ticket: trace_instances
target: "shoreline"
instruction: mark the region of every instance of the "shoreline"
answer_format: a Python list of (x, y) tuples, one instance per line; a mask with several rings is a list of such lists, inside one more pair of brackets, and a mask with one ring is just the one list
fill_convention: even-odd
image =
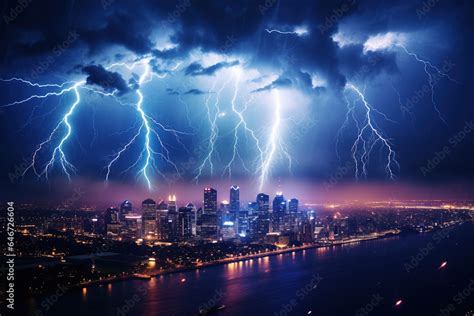
[(335, 241), (330, 244), (316, 243), (296, 247), (288, 248), (245, 256), (228, 258), (206, 263), (200, 265), (178, 268), (155, 272), (148, 274), (152, 277), (189, 271), (196, 270), (203, 268), (221, 265), (238, 262), (267, 257), (288, 253), (307, 250), (308, 249), (323, 248), (327, 247), (328, 248), (361, 242), (394, 237), (398, 236), (400, 232), (394, 233), (394, 231), (390, 231), (383, 234), (378, 234), (375, 236), (365, 236), (364, 238), (352, 239), (344, 241)]
[[(403, 232), (398, 230), (390, 230), (382, 233), (344, 240), (336, 240), (331, 242), (325, 243), (320, 242), (296, 247), (288, 248), (245, 256), (228, 258), (205, 263), (199, 265), (176, 268), (159, 271), (156, 271), (122, 276), (111, 279), (93, 281), (86, 284), (79, 284), (71, 286), (71, 288), (80, 288), (84, 289), (89, 287), (106, 285), (112, 283), (133, 280), (139, 280), (146, 281), (160, 276), (185, 272), (232, 263), (279, 255), (282, 254), (319, 248), (331, 248), (351, 244), (386, 239), (403, 235)], [(441, 228), (441, 230), (455, 226), (460, 226), (469, 221), (466, 221), (461, 223), (454, 223)], [(432, 233), (437, 230), (433, 229), (419, 234)]]
[(147, 272), (143, 273), (123, 276), (105, 280), (99, 280), (73, 286), (72, 288), (85, 288), (99, 285), (100, 286), (112, 283), (131, 280), (149, 280), (152, 278), (160, 276), (185, 272), (232, 263), (238, 262), (279, 255), (282, 254), (319, 248), (330, 248), (350, 244), (396, 237), (400, 236), (400, 231), (389, 230), (389, 231), (372, 236), (370, 235), (358, 238), (338, 241), (338, 240), (328, 243), (322, 243), (320, 242), (296, 247), (288, 248), (245, 256), (228, 258), (205, 263), (199, 265), (168, 269), (160, 271)]

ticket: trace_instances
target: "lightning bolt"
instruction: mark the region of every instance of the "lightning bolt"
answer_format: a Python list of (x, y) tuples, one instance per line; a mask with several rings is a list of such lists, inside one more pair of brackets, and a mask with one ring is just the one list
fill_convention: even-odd
[[(144, 160), (138, 174), (143, 176), (149, 190), (153, 190), (153, 185), (150, 176), (150, 168), (165, 178), (165, 175), (156, 166), (156, 162), (154, 156), (158, 156), (171, 165), (179, 176), (181, 176), (177, 166), (171, 159), (169, 150), (162, 139), (161, 134), (155, 127), (159, 127), (162, 131), (173, 134), (178, 140), (178, 135), (187, 134), (173, 129), (167, 128), (147, 114), (143, 107), (144, 97), (140, 87), (151, 81), (156, 74), (152, 72), (148, 60), (143, 61), (135, 62), (130, 65), (121, 63), (112, 65), (113, 67), (120, 66), (124, 66), (128, 69), (133, 69), (139, 65), (144, 67), (144, 72), (140, 75), (138, 83), (139, 87), (136, 91), (138, 99), (136, 103), (136, 110), (141, 120), (141, 124), (137, 131), (133, 136), (115, 155), (106, 166), (107, 171), (106, 174), (105, 183), (108, 183), (112, 167), (121, 157), (134, 144), (141, 134), (144, 134), (144, 140), (140, 154), (136, 161), (127, 168), (126, 172), (137, 165), (140, 160)], [(159, 146), (158, 150), (154, 149), (151, 138), (154, 134), (158, 142)], [(164, 77), (158, 76), (160, 79)]]
[[(262, 191), (266, 180), (267, 180), (271, 167), (278, 150), (282, 149), (281, 142), (278, 138), (279, 138), (279, 132), (281, 124), (281, 104), (280, 95), (278, 89), (274, 89), (272, 92), (274, 96), (275, 106), (273, 122), (267, 144), (262, 165), (259, 167), (260, 171), (259, 190)], [(287, 152), (287, 157), (290, 157)]]
[(350, 114), (356, 122), (358, 131), (356, 140), (354, 142), (351, 149), (352, 155), (355, 165), (355, 176), (357, 179), (361, 176), (367, 177), (368, 172), (367, 167), (372, 152), (375, 146), (380, 143), (382, 147), (380, 148), (387, 150), (387, 155), (385, 169), (390, 179), (394, 179), (394, 169), (400, 167), (396, 157), (396, 153), (393, 149), (390, 140), (386, 138), (382, 132), (378, 127), (373, 117), (373, 113), (377, 113), (386, 119), (388, 119), (385, 115), (372, 107), (366, 99), (364, 94), (361, 90), (351, 83), (347, 83), (345, 88), (355, 93), (358, 99), (362, 104), (362, 109), (364, 114), (364, 118), (362, 122), (358, 121), (354, 113), (355, 108), (350, 106), (347, 100), (348, 108), (345, 124), (348, 120)]
[(459, 83), (452, 78), (446, 73), (442, 71), (436, 66), (431, 63), (431, 62), (421, 58), (415, 53), (408, 50), (406, 46), (400, 43), (397, 43), (396, 47), (399, 47), (408, 55), (414, 58), (418, 62), (422, 64), (425, 72), (428, 78), (428, 82), (430, 86), (431, 94), (431, 100), (432, 104), (440, 119), (443, 123), (447, 125), (447, 123), (437, 105), (435, 101), (435, 86), (437, 82), (435, 76), (443, 77), (455, 83)]
[[(217, 121), (221, 112), (220, 105), (220, 101), (221, 95), (223, 91), (232, 79), (231, 75), (222, 85), (217, 92), (215, 97), (214, 108), (214, 112), (213, 114), (209, 104), (211, 97), (210, 92), (207, 98), (206, 97), (205, 105), (207, 112), (207, 118), (209, 123), (210, 129), (210, 135), (207, 142), (207, 153), (204, 158), (202, 162), (197, 169), (197, 173), (193, 180), (197, 183), (202, 175), (203, 171), (207, 164), (209, 164), (210, 170), (210, 174), (213, 174), (214, 167), (213, 158), (216, 154), (216, 150), (215, 145), (218, 137), (219, 131)], [(211, 91), (215, 88), (217, 84), (217, 79), (213, 84)]]
[(297, 27), (292, 31), (284, 31), (276, 29), (270, 29), (266, 28), (265, 31), (270, 34), (272, 33), (276, 33), (286, 35), (295, 35), (299, 37), (306, 35), (309, 33), (308, 29), (303, 27)]
[[(67, 92), (70, 92), (71, 90), (75, 90), (77, 87), (75, 82), (75, 85), (70, 86), (72, 87), (65, 88), (57, 92), (49, 92), (42, 94), (36, 94), (32, 95), (25, 99), (15, 101), (0, 106), (0, 108), (5, 108), (29, 102), (30, 101), (36, 99), (43, 99), (47, 98), (51, 96), (59, 96), (63, 95)], [(48, 85), (41, 85), (32, 83), (26, 80), (22, 80), (22, 82), (26, 82), (31, 85), (35, 85), (37, 87), (45, 87)], [(9, 82), (8, 81), (4, 79), (1, 81), (7, 82)]]
[(239, 138), (239, 130), (243, 127), (244, 132), (248, 133), (251, 137), (259, 154), (260, 160), (260, 164), (262, 163), (263, 159), (264, 152), (260, 146), (260, 142), (254, 130), (249, 127), (245, 118), (244, 114), (248, 108), (249, 103), (252, 101), (252, 97), (248, 100), (241, 111), (239, 111), (236, 105), (236, 101), (239, 91), (239, 87), (241, 72), (238, 68), (235, 73), (235, 80), (234, 91), (233, 96), (231, 100), (231, 107), (232, 111), (238, 118), (238, 122), (234, 128), (233, 147), (232, 154), (231, 158), (228, 163), (224, 168), (223, 175), (227, 172), (230, 178), (231, 177), (232, 171), (231, 167), (237, 157), (241, 160), (243, 167), (248, 171), (249, 171), (240, 155), (238, 150)]
[(414, 113), (410, 110), (410, 108), (403, 104), (402, 100), (401, 99), (401, 95), (399, 91), (395, 86), (393, 80), (390, 81), (392, 88), (396, 94), (398, 98), (398, 104), (399, 102), (400, 109), (403, 115), (408, 115), (411, 121), (413, 126), (414, 126), (415, 121), (415, 117)]
[[(155, 171), (164, 177), (164, 175), (156, 166), (155, 156), (159, 157), (172, 166), (180, 176), (178, 169), (171, 159), (169, 151), (162, 137), (162, 133), (169, 133), (175, 136), (176, 140), (184, 146), (179, 139), (180, 135), (188, 134), (166, 127), (147, 114), (143, 106), (144, 102), (144, 96), (141, 89), (143, 85), (151, 81), (154, 77), (161, 78), (166, 77), (153, 72), (149, 63), (151, 58), (142, 58), (131, 63), (117, 63), (109, 65), (106, 69), (110, 69), (114, 67), (123, 67), (133, 71), (137, 66), (144, 67), (138, 82), (139, 88), (135, 91), (137, 98), (137, 102), (125, 103), (119, 97), (117, 88), (111, 92), (105, 92), (86, 85), (86, 80), (76, 81), (68, 81), (59, 84), (55, 83), (40, 84), (21, 78), (0, 79), (0, 81), (7, 83), (16, 82), (35, 88), (62, 89), (58, 91), (49, 91), (31, 95), (23, 99), (0, 105), (0, 108), (9, 107), (26, 103), (38, 99), (47, 99), (53, 96), (62, 96), (73, 92), (74, 100), (68, 107), (66, 112), (47, 137), (39, 143), (33, 153), (31, 162), (23, 172), (24, 177), (30, 169), (38, 177), (44, 177), (48, 180), (48, 175), (57, 162), (68, 179), (71, 180), (71, 174), (77, 170), (67, 157), (65, 147), (74, 130), (71, 119), (81, 101), (80, 89), (88, 91), (96, 95), (113, 98), (121, 105), (134, 107), (140, 119), (141, 123), (138, 129), (133, 135), (131, 139), (114, 154), (106, 167), (106, 173), (105, 182), (108, 183), (112, 168), (123, 155), (142, 135), (144, 139), (141, 152), (137, 160), (128, 167), (126, 171), (142, 163), (138, 172), (144, 179), (148, 188), (152, 190), (151, 171)], [(52, 149), (51, 155), (44, 164), (40, 164), (40, 156), (52, 143), (56, 143)], [(156, 137), (158, 146), (154, 146), (153, 137)], [(178, 64), (171, 70), (179, 68)]]
[(343, 94), (346, 105), (347, 110), (344, 121), (337, 133), (336, 136), (336, 154), (339, 161), (340, 162), (341, 162), (341, 158), (338, 150), (341, 137), (342, 138), (344, 130), (347, 128), (350, 123), (351, 117), (357, 128), (357, 132), (359, 135), (360, 131), (360, 128), (359, 123), (356, 117), (355, 109), (355, 105), (349, 101), (349, 100), (345, 94)]
[[(71, 179), (70, 172), (75, 172), (76, 168), (69, 162), (64, 151), (64, 145), (71, 135), (72, 131), (72, 127), (69, 120), (81, 100), (79, 90), (78, 92), (79, 87), (86, 83), (82, 81), (75, 84), (75, 85), (69, 88), (61, 90), (57, 95), (61, 95), (69, 91), (74, 90), (75, 96), (75, 100), (69, 108), (69, 109), (47, 138), (39, 144), (33, 154), (31, 164), (23, 171), (23, 177), (27, 172), (28, 170), (32, 169), (37, 176), (40, 177), (44, 175), (47, 179), (48, 175), (49, 169), (53, 167), (58, 157), (63, 171), (67, 176), (70, 181)], [(54, 148), (51, 156), (49, 160), (41, 171), (37, 171), (36, 167), (38, 156), (41, 151), (45, 146), (53, 141), (53, 138), (57, 132), (62, 126), (66, 126), (66, 132), (60, 140), (58, 145)], [(46, 94), (38, 98), (46, 98), (50, 95)]]
[(32, 87), (37, 87), (41, 88), (48, 87), (53, 87), (62, 88), (66, 85), (70, 84), (74, 84), (76, 83), (72, 81), (68, 81), (60, 84), (43, 84), (35, 83), (25, 79), (16, 77), (11, 77), (13, 78), (3, 79), (0, 78), (0, 81), (5, 82), (19, 82), (27, 84)]

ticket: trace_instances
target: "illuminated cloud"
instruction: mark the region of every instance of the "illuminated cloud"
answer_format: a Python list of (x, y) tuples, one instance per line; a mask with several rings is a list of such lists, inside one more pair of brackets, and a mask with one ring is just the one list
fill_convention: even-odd
[(364, 53), (372, 51), (388, 50), (392, 49), (397, 45), (404, 44), (406, 40), (406, 36), (400, 33), (388, 32), (384, 34), (378, 34), (374, 36), (370, 36), (367, 40), (363, 45), (363, 49)]

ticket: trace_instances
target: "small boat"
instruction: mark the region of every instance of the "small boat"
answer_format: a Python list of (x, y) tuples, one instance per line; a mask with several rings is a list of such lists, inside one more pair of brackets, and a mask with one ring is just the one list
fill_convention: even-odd
[(199, 310), (198, 315), (199, 316), (209, 315), (221, 310), (225, 309), (227, 307), (224, 305), (219, 305), (221, 306), (216, 305), (209, 308), (204, 308)]

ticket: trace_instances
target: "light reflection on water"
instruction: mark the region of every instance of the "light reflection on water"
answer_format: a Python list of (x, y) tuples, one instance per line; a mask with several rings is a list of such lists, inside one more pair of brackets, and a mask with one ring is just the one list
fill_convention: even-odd
[[(433, 237), (412, 235), (406, 237), (364, 242), (329, 248), (317, 248), (257, 258), (181, 273), (159, 276), (148, 281), (140, 280), (128, 281), (94, 287), (66, 295), (58, 304), (58, 311), (64, 311), (71, 306), (80, 306), (84, 309), (96, 304), (108, 304), (101, 307), (103, 311), (111, 311), (135, 294), (143, 284), (149, 291), (129, 314), (130, 316), (141, 315), (179, 315), (196, 314), (199, 305), (209, 301), (217, 291), (224, 293), (221, 303), (227, 306), (223, 314), (244, 314), (250, 310), (270, 310), (270, 314), (278, 310), (315, 274), (320, 274), (323, 278), (322, 282), (302, 306), (306, 310), (297, 310), (305, 314), (311, 306), (313, 312), (322, 306), (350, 313), (360, 307), (360, 301), (371, 297), (375, 287), (385, 295), (389, 297), (391, 288), (396, 284), (398, 290), (406, 295), (415, 295), (427, 306), (433, 302), (433, 298), (419, 297), (421, 292), (412, 293), (414, 286), (430, 285), (432, 289), (427, 296), (437, 297), (437, 302), (442, 302), (442, 280), (433, 277), (432, 265), (438, 267), (440, 262), (431, 262), (431, 257), (427, 257), (415, 274), (400, 273), (404, 263)], [(454, 252), (449, 250), (455, 247), (436, 248), (451, 262), (456, 262), (456, 256), (469, 253), (457, 246)], [(456, 276), (467, 269), (459, 269), (452, 275), (449, 269), (443, 272), (443, 276), (449, 284), (465, 285), (463, 280), (460, 284)], [(464, 245), (468, 239), (474, 241), (474, 232), (460, 241), (453, 237), (445, 240), (449, 244)], [(334, 295), (337, 288), (337, 296), (343, 292), (350, 293), (342, 305)], [(79, 309), (73, 311), (69, 316), (78, 315)], [(344, 288), (338, 287), (342, 283), (346, 284)], [(389, 312), (394, 306), (387, 306)], [(180, 282), (184, 277), (187, 282)], [(372, 272), (366, 275), (368, 269)], [(65, 315), (59, 313), (51, 315)]]

